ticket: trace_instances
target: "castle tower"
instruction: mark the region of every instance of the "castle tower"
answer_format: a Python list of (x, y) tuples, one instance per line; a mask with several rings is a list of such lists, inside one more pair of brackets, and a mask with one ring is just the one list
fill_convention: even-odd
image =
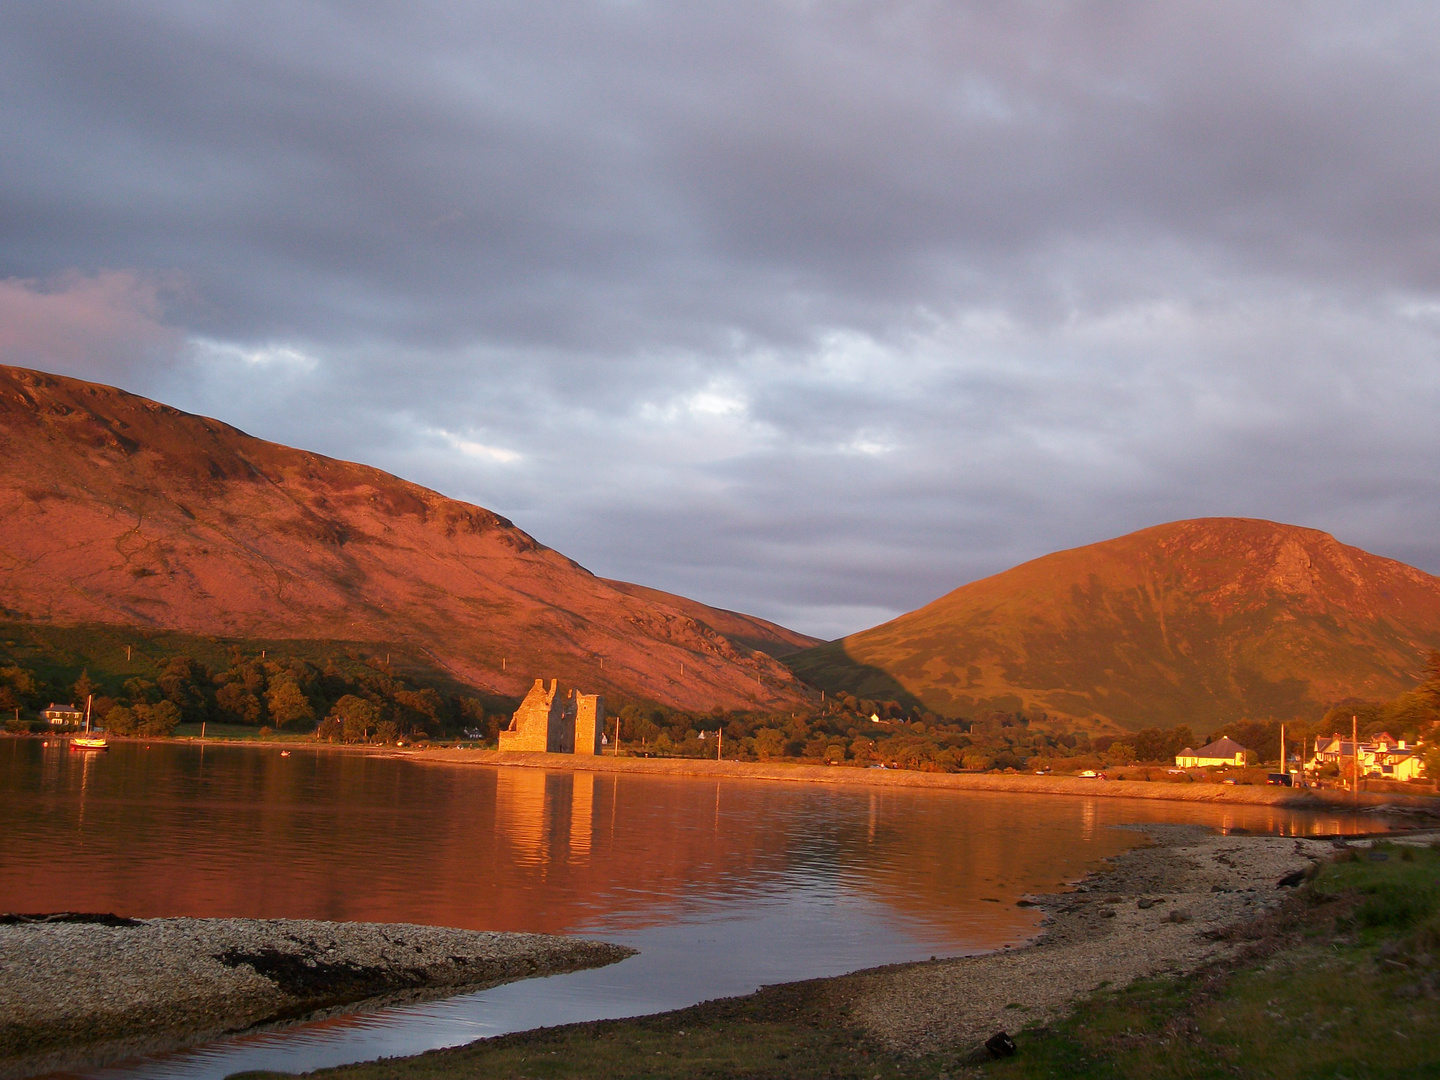
[(601, 751), (601, 738), (605, 717), (605, 708), (603, 695), (577, 694), (573, 744), (573, 753), (582, 756), (598, 756)]

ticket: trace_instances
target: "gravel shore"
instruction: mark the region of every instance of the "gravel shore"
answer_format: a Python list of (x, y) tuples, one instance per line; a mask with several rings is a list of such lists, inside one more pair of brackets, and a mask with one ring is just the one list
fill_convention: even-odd
[(481, 932), (401, 924), (336, 923), (300, 920), (195, 919), (123, 920), (112, 916), (0, 916), (0, 1080), (89, 1066), (192, 1044), (230, 1032), (337, 1011), (359, 1004), (442, 996), (524, 978), (604, 965), (630, 956), (634, 950), (602, 943), (545, 935)]
[(1070, 892), (1027, 899), (1047, 913), (1041, 937), (1029, 946), (978, 956), (882, 969), (836, 980), (836, 1005), (847, 1010), (853, 1022), (894, 1050), (916, 1054), (979, 1044), (995, 1033), (1048, 1022), (1067, 1013), (1074, 1002), (1104, 987), (1120, 988), (1143, 976), (1187, 973), (1236, 955), (1243, 946), (1240, 936), (1224, 932), (1277, 906), (1291, 890), (1278, 883), (1333, 854), (1338, 841), (1251, 835), (1217, 835), (1199, 826), (1136, 825), (1153, 843), (1118, 856)]

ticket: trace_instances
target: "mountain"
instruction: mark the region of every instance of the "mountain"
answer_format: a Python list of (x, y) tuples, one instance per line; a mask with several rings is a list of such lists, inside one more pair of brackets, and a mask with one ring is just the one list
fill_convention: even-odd
[(965, 586), (891, 622), (786, 658), (795, 673), (818, 687), (873, 698), (915, 698), (938, 713), (972, 716), (990, 710), (1039, 710), (1098, 728), (1134, 729), (1188, 723), (1203, 731), (1237, 718), (1313, 716), (1347, 697), (1387, 698), (1416, 685), (1431, 649), (1440, 648), (1440, 578), (1338, 542), (1323, 532), (1260, 520), (1216, 518), (1169, 523), (1097, 544), (1055, 553)]
[(771, 654), (815, 643), (779, 626), (652, 590), (603, 580), (486, 509), (451, 499), (373, 468), (259, 440), (219, 421), (186, 413), (112, 387), (0, 365), (0, 515), (0, 605), (6, 618), (58, 624), (117, 624), (236, 638), (337, 639), (414, 649), (470, 686), (518, 696), (539, 676), (618, 696), (695, 709), (796, 705), (808, 692)]
[(778, 659), (823, 643), (821, 639), (808, 636), (756, 617), (724, 609), (714, 608), (692, 600), (636, 584), (606, 579), (606, 584), (628, 595), (669, 606), (713, 628), (739, 647), (765, 653)]

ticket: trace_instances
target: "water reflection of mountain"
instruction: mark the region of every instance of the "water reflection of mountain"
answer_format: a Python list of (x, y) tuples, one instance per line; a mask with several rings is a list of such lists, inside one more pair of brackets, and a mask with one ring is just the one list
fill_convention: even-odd
[(249, 748), (124, 744), (102, 760), (56, 756), (29, 739), (0, 743), (0, 810), (14, 825), (0, 840), (0, 910), (107, 910), (130, 915), (194, 914), (421, 922), (485, 929), (602, 932), (787, 902), (829, 905), (839, 920), (857, 904), (875, 907), (942, 940), (977, 947), (1025, 934), (1034, 917), (1013, 905), (1019, 895), (1075, 878), (1092, 862), (1136, 842), (1136, 836), (1106, 826), (1132, 820), (1196, 821), (1260, 831), (1340, 831), (1342, 824), (1262, 807), (1223, 807), (977, 793), (851, 788), (475, 767), (433, 767), (358, 755), (297, 751), (289, 757)]

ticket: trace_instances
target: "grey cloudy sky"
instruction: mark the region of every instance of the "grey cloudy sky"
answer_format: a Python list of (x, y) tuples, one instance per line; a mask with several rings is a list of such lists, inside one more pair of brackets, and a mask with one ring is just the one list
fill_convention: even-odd
[(1440, 9), (1431, 3), (721, 3), (103, 3), (0, 4), (0, 359), (116, 383), (280, 441), (370, 463), (495, 510), (591, 568), (831, 636), (862, 628), (1027, 558), (1176, 518), (1237, 513), (1312, 526), (1440, 573)]

